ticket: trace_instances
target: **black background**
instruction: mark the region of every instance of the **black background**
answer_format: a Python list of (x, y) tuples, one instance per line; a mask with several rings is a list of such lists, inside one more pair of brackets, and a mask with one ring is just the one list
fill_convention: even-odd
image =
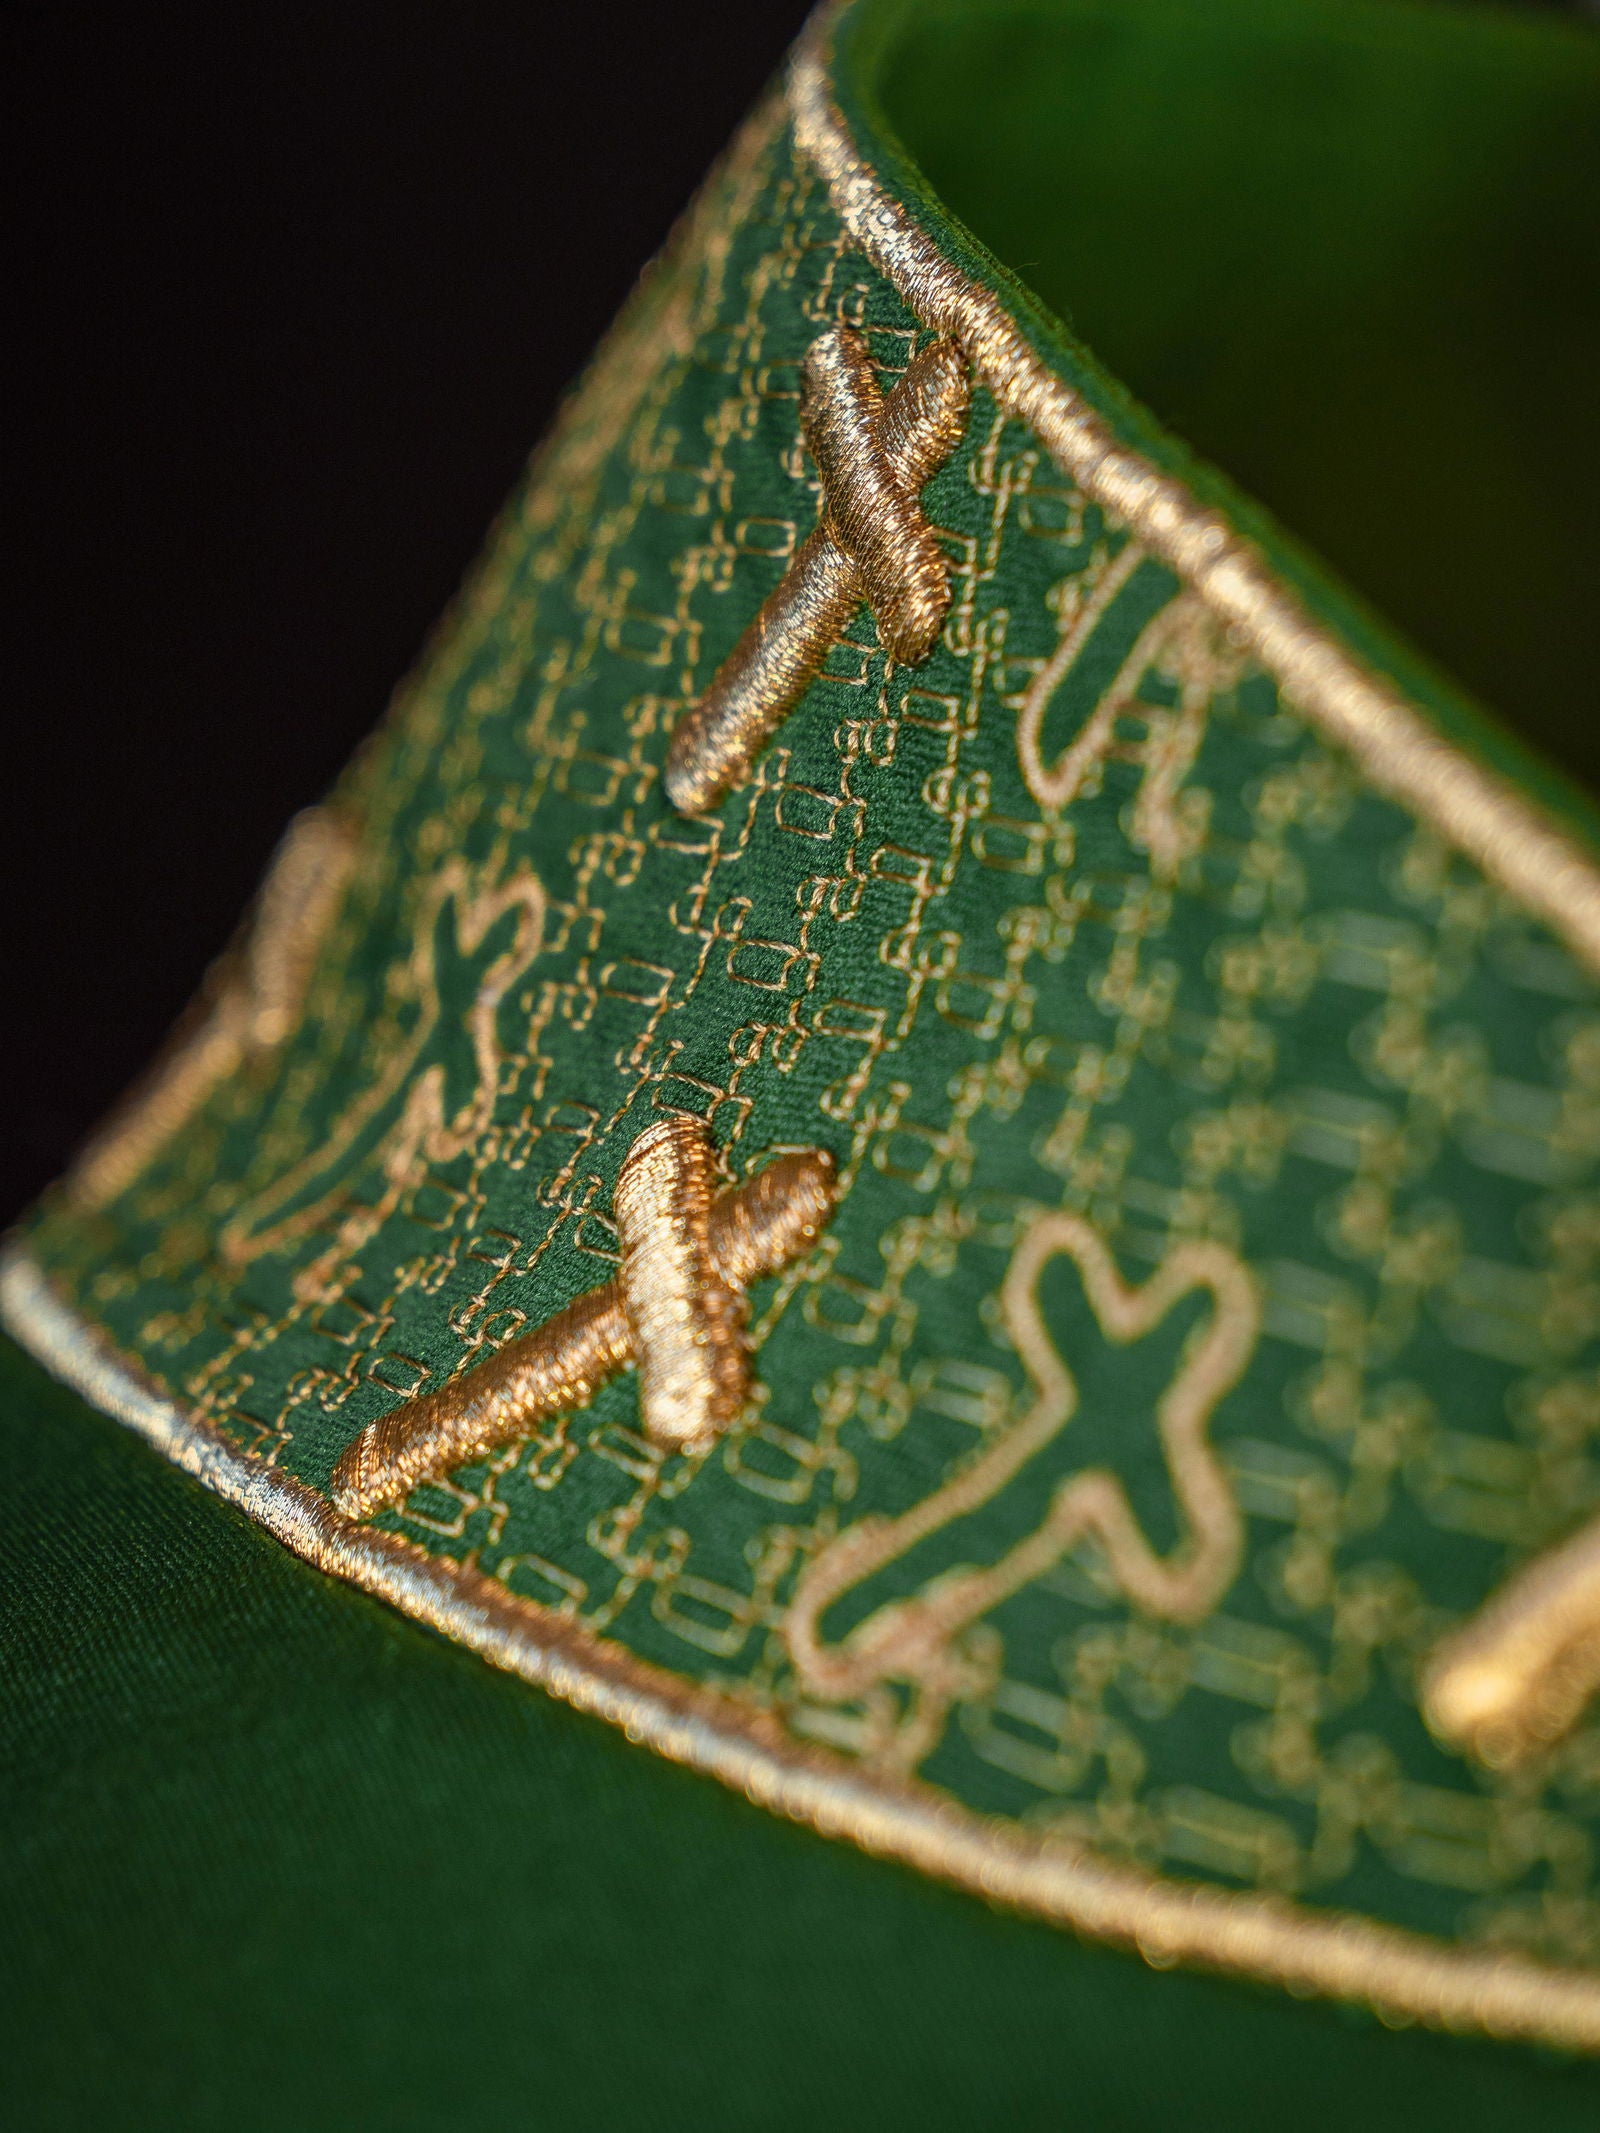
[(6, 274), (10, 621), (0, 842), (4, 928), (0, 1221), (49, 1181), (163, 1038), (246, 902), (288, 817), (328, 786), (419, 649), (561, 396), (805, 18), (806, 0), (669, 0), (648, 10), (562, 0), (225, 0), (199, 8), (34, 5), (4, 14), (14, 259)]

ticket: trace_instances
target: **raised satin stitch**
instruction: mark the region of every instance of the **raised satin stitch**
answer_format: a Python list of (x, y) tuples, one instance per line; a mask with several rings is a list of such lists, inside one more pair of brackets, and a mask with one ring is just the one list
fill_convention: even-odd
[(354, 1523), (288, 1472), (245, 1454), (156, 1395), (55, 1299), (37, 1270), (15, 1249), (0, 1255), (0, 1306), (50, 1368), (323, 1571), (377, 1594), (496, 1664), (605, 1719), (665, 1756), (707, 1772), (767, 1809), (954, 1883), (1168, 1965), (1184, 1961), (1284, 1985), (1295, 1992), (1358, 2000), (1431, 2025), (1600, 2053), (1600, 1996), (1591, 1977), (1490, 1948), (1456, 1948), (1359, 1917), (1330, 1916), (1275, 1898), (1168, 1881), (993, 1818), (975, 1817), (927, 1788), (897, 1787), (821, 1761), (801, 1743), (751, 1724), (745, 1712), (698, 1697), (678, 1679), (586, 1634), (548, 1608), (532, 1607), (471, 1567), (438, 1559), (392, 1534)]
[(865, 597), (892, 658), (914, 664), (930, 654), (950, 599), (947, 565), (917, 498), (922, 487), (949, 455), (963, 429), (971, 391), (964, 362), (950, 341), (939, 341), (917, 354), (887, 399), (879, 390), (864, 342), (850, 327), (833, 326), (812, 343), (803, 370), (802, 425), (823, 481), (825, 515), (674, 737), (663, 778), (668, 798), (684, 814), (703, 813), (725, 796), (802, 694)]
[(1600, 876), (1584, 848), (1542, 809), (1439, 732), (1403, 694), (1323, 627), (1250, 541), (1185, 485), (1122, 441), (1104, 415), (1039, 356), (996, 292), (971, 278), (888, 192), (862, 155), (832, 92), (832, 31), (846, 4), (843, 0), (813, 17), (791, 67), (787, 92), (800, 148), (825, 181), (835, 211), (863, 253), (904, 297), (926, 328), (951, 336), (1004, 411), (1027, 423), (1063, 471), (1191, 586), (1215, 618), (1278, 679), (1286, 696), (1329, 737), (1350, 751), (1376, 786), (1411, 806), (1567, 940), (1590, 969), (1600, 969)]
[(296, 1029), (319, 949), (337, 912), (354, 867), (358, 844), (350, 822), (330, 805), (302, 811), (283, 836), (240, 941), (215, 974), (204, 1017), (164, 1059), (84, 1151), (66, 1184), (74, 1204), (85, 1211), (101, 1207), (126, 1188), (215, 1088), (252, 1060), (274, 1053)]
[[(799, 72), (795, 96), (814, 161), (759, 129), (570, 416), (449, 634), (350, 790), (364, 829), (361, 895), (329, 937), (293, 1043), (246, 1066), (91, 1224), (56, 1203), (0, 1282), (10, 1323), (55, 1368), (311, 1560), (784, 1814), (1140, 1953), (1374, 2003), (1391, 2016), (1600, 2049), (1590, 1723), (1514, 1770), (1473, 1768), (1425, 1739), (1416, 1684), (1422, 1654), (1498, 1580), (1593, 1514), (1577, 1432), (1598, 1426), (1600, 1024), (1594, 895), (1485, 799), (1485, 771), (1366, 686), (1307, 617), (1251, 608), (1238, 538), (1108, 436), (1045, 361), (980, 329), (980, 290), (934, 248), (904, 250), (871, 172), (831, 160)], [(795, 379), (821, 330), (861, 330), (887, 384), (952, 334), (984, 386), (933, 492), (952, 598), (926, 666), (904, 666), (851, 609), (799, 715), (715, 814), (689, 823), (660, 803), (666, 753), (716, 679), (736, 556), (789, 564), (807, 542)], [(728, 1227), (791, 1212), (779, 1149), (836, 1149), (842, 1214), (751, 1301), (752, 1397), (708, 1456), (669, 1457), (639, 1423), (621, 1283), (594, 1290), (596, 1234), (638, 1123), (688, 1110), (711, 1121), (733, 1185), (708, 1214), (710, 1248), (735, 1290)], [(1200, 1287), (1122, 1347), (1076, 1250), (1040, 1268), (1050, 1341), (1030, 1348), (1022, 1241), (1040, 1220), (1081, 1219), (1130, 1299), (1203, 1242), (1248, 1268), (1262, 1320), (1247, 1372), (1196, 1433), (1246, 1531), (1230, 1583), (1222, 1498), (1193, 1507), (1156, 1420), (1221, 1309)], [(849, 1659), (906, 1602), (916, 1665), (837, 1697), (803, 1676), (784, 1628), (799, 1585), (852, 1532), (910, 1528), (931, 1498), (943, 1522), (816, 1611), (817, 1653)], [(407, 1446), (380, 1524), (328, 1501), (327, 1475), (365, 1426)], [(968, 1667), (938, 1740), (906, 1775), (904, 1727), (945, 1662)], [(1026, 1425), (1039, 1449), (970, 1514), (952, 1492)], [(1137, 1529), (1120, 1535), (1082, 1479), (1115, 1466)], [(539, 865), (539, 911), (490, 908), (524, 858)], [(1107, 569), (1132, 552), (1123, 589), (1076, 635)], [(1505, 1411), (1458, 1397), (1492, 1370), (1509, 1387)]]
[(1443, 1739), (1464, 1745), (1491, 1768), (1518, 1764), (1566, 1737), (1600, 1687), (1600, 1517), (1519, 1570), (1480, 1610), (1438, 1648), (1424, 1683), (1424, 1710), (1433, 1729)]
[(416, 1485), (528, 1434), (547, 1418), (587, 1406), (603, 1383), (638, 1362), (645, 1431), (662, 1450), (695, 1449), (736, 1418), (745, 1396), (744, 1294), (751, 1282), (778, 1272), (811, 1247), (831, 1216), (835, 1191), (832, 1159), (818, 1150), (785, 1153), (742, 1184), (715, 1195), (710, 1138), (699, 1121), (676, 1115), (647, 1130), (631, 1148), (617, 1183), (616, 1208), (623, 1247), (622, 1277), (579, 1298), (532, 1335), (519, 1339), (439, 1391), (409, 1401), (365, 1429), (336, 1463), (333, 1500), (358, 1519), (403, 1500)]

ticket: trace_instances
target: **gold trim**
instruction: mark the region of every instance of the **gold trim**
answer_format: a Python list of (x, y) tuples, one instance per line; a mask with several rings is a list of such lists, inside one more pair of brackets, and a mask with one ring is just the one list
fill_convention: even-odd
[(971, 390), (964, 365), (950, 341), (941, 341), (917, 354), (887, 399), (881, 397), (864, 341), (850, 328), (836, 327), (818, 337), (805, 358), (802, 397), (802, 426), (823, 480), (825, 515), (714, 677), (704, 697), (674, 733), (664, 774), (666, 796), (681, 813), (702, 813), (716, 805), (743, 776), (757, 753), (804, 693), (863, 598), (868, 600), (892, 658), (915, 663), (931, 653), (949, 601), (948, 566), (918, 502), (920, 490), (952, 451), (965, 423)]
[(216, 1430), (159, 1393), (54, 1294), (39, 1267), (13, 1242), (0, 1261), (0, 1318), (47, 1369), (315, 1566), (391, 1603), (507, 1671), (625, 1730), (630, 1739), (716, 1778), (760, 1807), (1018, 1910), (1136, 1953), (1158, 1968), (1184, 1963), (1282, 1985), (1295, 1993), (1366, 2003), (1389, 2017), (1600, 2055), (1600, 1980), (1499, 1953), (1461, 1950), (1361, 1918), (1315, 1913), (1286, 1901), (1151, 1877), (1062, 1842), (977, 1816), (919, 1784), (865, 1778), (842, 1758), (795, 1744), (771, 1721), (637, 1660), (480, 1574), (345, 1517), (303, 1482), (228, 1444)]
[[(340, 1510), (357, 1521), (404, 1499), (416, 1485), (531, 1434), (544, 1420), (588, 1406), (604, 1382), (636, 1363), (635, 1316), (626, 1281), (613, 1281), (583, 1294), (532, 1334), (515, 1340), (438, 1390), (405, 1402), (364, 1429), (340, 1457), (332, 1473), (332, 1499)], [(753, 1177), (713, 1198), (707, 1186), (706, 1241), (721, 1287), (740, 1299), (751, 1282), (776, 1273), (813, 1245), (833, 1213), (835, 1166), (824, 1150), (783, 1153)], [(631, 1149), (617, 1193), (619, 1222), (631, 1228), (621, 1212), (629, 1163), (649, 1158), (652, 1128)], [(644, 1281), (648, 1311), (658, 1270)], [(676, 1436), (658, 1438), (668, 1449), (682, 1448)], [(624, 1258), (640, 1249), (624, 1234)]]
[(1510, 785), (1437, 732), (1422, 713), (1318, 624), (1249, 542), (1177, 480), (1119, 441), (1107, 421), (1033, 352), (999, 297), (964, 274), (881, 184), (860, 153), (830, 90), (833, 26), (852, 0), (822, 8), (802, 37), (789, 71), (788, 98), (798, 147), (816, 168), (850, 237), (924, 325), (953, 339), (1003, 410), (1029, 426), (1064, 474), (1130, 529), (1143, 548), (1170, 566), (1282, 686), (1292, 704), (1355, 758), (1374, 785), (1415, 810), (1560, 935), (1590, 968), (1600, 970), (1600, 869), (1580, 846)]

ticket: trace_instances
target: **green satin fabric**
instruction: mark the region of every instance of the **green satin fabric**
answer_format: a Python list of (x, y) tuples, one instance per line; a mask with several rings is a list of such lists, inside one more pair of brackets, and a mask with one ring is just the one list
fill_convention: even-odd
[(1426, 2035), (1232, 1983), (1150, 1971), (772, 1819), (312, 1571), (0, 1343), (0, 1486), (4, 1487), (0, 1994), (7, 2115), (30, 2130), (436, 2133), (472, 2126), (939, 2133), (999, 2125), (1069, 2133), (1295, 2126), (1306, 2133), (1460, 2133), (1516, 2126), (1579, 2133), (1600, 2115), (1600, 2067)]

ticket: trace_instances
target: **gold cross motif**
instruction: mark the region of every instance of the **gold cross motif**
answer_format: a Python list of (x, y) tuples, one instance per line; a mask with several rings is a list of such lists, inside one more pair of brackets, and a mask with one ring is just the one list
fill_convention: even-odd
[(863, 599), (870, 605), (885, 647), (895, 661), (918, 664), (932, 652), (949, 603), (948, 565), (919, 502), (920, 490), (947, 458), (963, 430), (971, 394), (967, 369), (953, 342), (939, 340), (916, 355), (887, 399), (881, 394), (865, 342), (842, 324), (825, 331), (809, 347), (802, 370), (801, 419), (807, 444), (823, 481), (824, 515), (713, 680), (705, 696), (675, 732), (663, 779), (668, 799), (681, 813), (702, 813), (722, 800), (803, 693)]
[(1424, 1707), (1430, 1726), (1440, 1737), (1467, 1749), (1492, 1768), (1512, 1766), (1567, 1735), (1600, 1687), (1600, 1520), (1599, 1516), (1513, 1574), (1462, 1627), (1443, 1642), (1434, 1655), (1423, 1683)]
[(832, 1215), (836, 1191), (834, 1162), (820, 1149), (783, 1154), (740, 1185), (717, 1192), (711, 1134), (700, 1120), (674, 1113), (643, 1132), (624, 1160), (613, 1201), (622, 1254), (619, 1277), (577, 1298), (534, 1333), (516, 1340), (439, 1390), (408, 1401), (367, 1427), (338, 1460), (332, 1478), (335, 1504), (359, 1519), (404, 1500), (413, 1487), (530, 1433), (544, 1420), (588, 1405), (603, 1384), (628, 1367), (638, 1368), (643, 1432), (662, 1451), (700, 1451), (738, 1418), (749, 1389), (745, 1326), (749, 1283), (778, 1272), (811, 1246)]

